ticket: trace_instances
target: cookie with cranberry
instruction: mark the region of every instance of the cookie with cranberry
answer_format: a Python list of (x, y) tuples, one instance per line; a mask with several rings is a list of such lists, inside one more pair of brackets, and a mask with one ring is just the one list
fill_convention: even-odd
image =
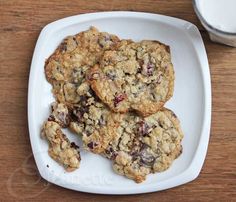
[(59, 46), (56, 50), (47, 60), (45, 66), (45, 74), (47, 79), (53, 86), (53, 93), (56, 98), (59, 102), (65, 102), (71, 104), (79, 102), (78, 96), (75, 92), (76, 90), (85, 79), (86, 71), (98, 62), (101, 56), (105, 50), (109, 50), (113, 47), (119, 42), (119, 38), (117, 36), (103, 32), (99, 32), (95, 27), (91, 27), (88, 31), (81, 32), (76, 35), (67, 37)]
[(73, 171), (78, 168), (79, 168), (81, 159), (80, 155), (79, 148), (75, 143), (69, 141), (69, 140), (61, 130), (61, 126), (57, 123), (53, 121), (46, 121), (43, 126), (41, 136), (47, 139), (49, 143), (49, 147), (48, 152), (51, 157), (52, 158), (60, 164), (64, 166), (64, 168), (68, 171)]
[(69, 127), (73, 132), (82, 136), (83, 147), (88, 150), (95, 153), (99, 153), (103, 152), (105, 148), (107, 148), (109, 142), (113, 140), (117, 128), (122, 118), (121, 114), (110, 111), (108, 107), (104, 105), (94, 93), (88, 84), (84, 83), (81, 87), (83, 87), (79, 93), (80, 97), (80, 102), (72, 107), (68, 107), (64, 103), (60, 103), (54, 102), (51, 106), (51, 114), (48, 119), (48, 121), (52, 121), (58, 123), (61, 127), (65, 128)]
[(118, 44), (115, 50), (106, 51), (100, 61), (100, 64), (95, 66), (89, 70), (89, 74), (88, 79), (91, 84), (91, 86), (101, 100), (105, 103), (114, 111), (123, 113), (129, 110), (134, 110), (144, 116), (147, 116), (156, 112), (162, 108), (165, 103), (169, 100), (173, 93), (174, 85), (174, 73), (169, 47), (157, 41), (149, 41), (145, 40), (137, 43), (128, 40), (124, 40)]
[[(53, 85), (52, 91), (58, 102), (65, 103), (70, 111), (71, 119), (69, 123), (71, 129), (82, 136), (84, 147), (89, 150), (96, 153), (102, 152), (103, 150), (112, 139), (113, 133), (109, 132), (117, 127), (117, 119), (115, 119), (121, 115), (118, 114), (114, 115), (109, 110), (96, 96), (86, 81), (86, 73), (88, 69), (98, 62), (104, 51), (112, 49), (119, 41), (119, 37), (103, 32), (99, 32), (96, 28), (92, 27), (88, 30), (80, 33), (74, 36), (67, 37), (47, 61), (45, 67), (45, 72), (47, 80)], [(53, 116), (50, 120), (56, 120)], [(59, 116), (62, 117), (62, 111)], [(108, 125), (110, 129), (105, 126)], [(67, 127), (68, 123), (65, 124)]]
[(123, 175), (139, 183), (145, 180), (147, 175), (151, 173), (162, 172), (169, 168), (174, 160), (182, 153), (182, 148), (181, 143), (183, 136), (179, 121), (175, 114), (170, 110), (163, 108), (163, 109), (154, 114), (144, 118), (133, 113), (127, 113), (124, 118), (119, 127), (115, 139), (111, 141), (104, 154), (104, 156), (112, 160), (113, 162), (113, 168), (117, 174)]
[(119, 125), (122, 118), (122, 114), (112, 112), (105, 104), (103, 104), (90, 87), (88, 83), (84, 82), (86, 83), (81, 84), (80, 89), (78, 93), (80, 96), (80, 100), (78, 104), (74, 104), (72, 110), (71, 117), (70, 128), (78, 134), (81, 134), (83, 142), (84, 148), (95, 153), (99, 153), (104, 152), (105, 148), (107, 148), (109, 142), (113, 140), (115, 132)]

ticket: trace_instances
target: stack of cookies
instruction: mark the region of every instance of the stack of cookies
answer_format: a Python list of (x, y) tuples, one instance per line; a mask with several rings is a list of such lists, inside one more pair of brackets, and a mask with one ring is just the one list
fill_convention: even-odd
[(49, 141), (49, 155), (63, 166), (68, 172), (79, 168), (81, 158), (78, 146), (67, 138), (61, 129), (68, 128), (77, 134), (82, 136), (83, 146), (86, 150), (106, 157), (111, 161), (115, 172), (125, 176), (139, 183), (145, 180), (149, 173), (161, 172), (169, 168), (171, 164), (182, 152), (181, 143), (183, 136), (179, 121), (172, 111), (163, 107), (166, 102), (172, 97), (174, 86), (174, 72), (169, 47), (157, 41), (144, 40), (139, 42), (134, 42), (130, 40), (121, 40), (116, 36), (103, 32), (99, 32), (95, 27), (74, 36), (67, 37), (47, 60), (45, 66), (46, 79), (52, 84), (52, 91), (56, 101), (51, 107), (51, 114), (43, 126), (42, 135)]

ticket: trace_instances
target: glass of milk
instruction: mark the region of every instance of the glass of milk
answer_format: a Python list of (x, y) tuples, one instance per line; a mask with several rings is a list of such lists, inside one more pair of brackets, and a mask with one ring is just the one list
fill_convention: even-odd
[(203, 26), (206, 28), (209, 33), (211, 40), (217, 42), (236, 47), (236, 0), (193, 0), (193, 3), (194, 9)]

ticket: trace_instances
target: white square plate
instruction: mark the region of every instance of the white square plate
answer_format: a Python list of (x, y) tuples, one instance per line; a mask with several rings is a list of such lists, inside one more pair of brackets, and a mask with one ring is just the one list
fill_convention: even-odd
[[(80, 15), (66, 18), (52, 23), (46, 26), (42, 31), (37, 42), (32, 61), (29, 83), (28, 100), (28, 117), (31, 145), (38, 169), (42, 177), (48, 181), (57, 185), (71, 189), (85, 192), (109, 194), (130, 194), (151, 192), (166, 189), (186, 183), (195, 179), (199, 174), (203, 164), (207, 150), (210, 130), (211, 110), (211, 88), (209, 68), (206, 53), (203, 42), (197, 27), (186, 21), (170, 17), (154, 14), (131, 12), (103, 12)], [(185, 135), (183, 141), (183, 153), (173, 164), (167, 171), (155, 174), (150, 174), (145, 182), (138, 184), (122, 176), (115, 174), (112, 169), (111, 164), (108, 160), (100, 156), (83, 151), (81, 151), (82, 160), (80, 169), (70, 173), (65, 172), (63, 168), (49, 157), (47, 152), (48, 148), (48, 143), (40, 138), (40, 128), (48, 116), (50, 103), (54, 100), (51, 91), (51, 85), (46, 81), (44, 73), (44, 65), (45, 61), (65, 37), (88, 29), (91, 26), (96, 26), (99, 30), (115, 34), (124, 39), (130, 38), (134, 40), (149, 39), (158, 40), (170, 46), (176, 77), (174, 95), (166, 106), (174, 111), (179, 117)], [(78, 136), (72, 135), (69, 131), (65, 131), (70, 140), (74, 141), (81, 145), (81, 141)]]

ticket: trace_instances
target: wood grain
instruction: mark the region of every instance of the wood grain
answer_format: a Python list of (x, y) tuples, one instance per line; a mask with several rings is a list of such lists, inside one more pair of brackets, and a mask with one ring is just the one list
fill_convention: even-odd
[[(0, 160), (1, 166), (0, 179), (0, 201), (6, 201), (10, 200), (37, 201), (115, 201), (174, 201), (236, 201), (236, 49), (211, 42), (206, 32), (200, 24), (193, 10), (190, 0), (171, 0), (167, 1), (157, 0), (109, 0), (78, 0), (70, 1), (40, 0), (36, 1), (22, 0), (0, 0), (0, 81), (1, 85), (0, 102), (0, 139)], [(187, 20), (197, 25), (201, 31), (206, 47), (210, 65), (213, 96), (213, 107), (211, 135), (207, 157), (200, 175), (197, 179), (192, 182), (182, 186), (161, 192), (141, 195), (121, 196), (110, 196), (89, 194), (71, 191), (48, 183), (39, 177), (34, 161), (31, 155), (32, 151), (30, 146), (27, 122), (27, 89), (31, 58), (38, 35), (41, 29), (48, 23), (61, 18), (77, 14), (108, 10), (126, 10), (150, 12), (173, 16)]]

